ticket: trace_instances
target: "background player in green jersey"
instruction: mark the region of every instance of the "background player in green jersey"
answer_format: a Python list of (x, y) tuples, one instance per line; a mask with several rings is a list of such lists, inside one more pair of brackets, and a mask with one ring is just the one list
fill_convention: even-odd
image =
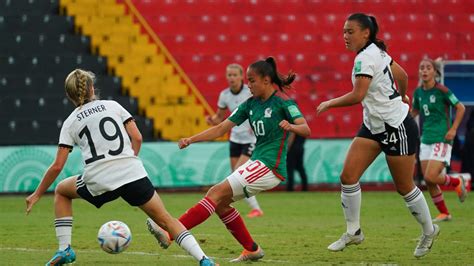
[[(421, 82), (421, 86), (414, 91), (412, 111), (413, 116), (421, 115), (423, 121), (422, 126), (422, 132), (420, 150), (420, 159), (422, 172), (432, 199), (440, 213), (433, 221), (437, 222), (442, 221), (449, 221), (452, 217), (448, 210), (444, 201), (442, 192), (439, 185), (447, 185), (455, 187), (457, 193), (461, 202), (465, 200), (467, 193), (465, 186), (465, 181), (461, 176), (458, 178), (445, 174), (445, 169), (450, 163), (453, 139), (462, 120), (465, 110), (464, 106), (448, 88), (436, 82), (436, 77), (440, 74), (436, 63), (430, 59), (424, 59), (420, 62), (419, 69), (419, 74)], [(455, 107), (456, 111), (454, 122), (451, 124), (450, 107)]]
[[(219, 124), (189, 138), (184, 138), (179, 141), (179, 148), (182, 149), (196, 142), (213, 140), (223, 135), (237, 125), (249, 120), (257, 140), (255, 149), (250, 159), (220, 183), (211, 187), (204, 198), (194, 206), (186, 211), (179, 219), (187, 229), (191, 229), (208, 219), (215, 211), (227, 228), (244, 248), (240, 256), (231, 262), (257, 260), (265, 256), (262, 248), (256, 244), (250, 235), (238, 211), (231, 206), (232, 202), (248, 197), (254, 196), (260, 192), (274, 188), (286, 177), (286, 159), (288, 134), (292, 132), (306, 137), (310, 135), (310, 130), (296, 103), (284, 93), (295, 79), (295, 73), (290, 73), (285, 76), (277, 72), (276, 63), (271, 56), (265, 60), (258, 61), (250, 65), (247, 70), (248, 85), (253, 96), (243, 103), (232, 113), (230, 117)], [(163, 247), (169, 246), (170, 240), (163, 236), (168, 235), (159, 227), (150, 221), (156, 237), (161, 242)]]

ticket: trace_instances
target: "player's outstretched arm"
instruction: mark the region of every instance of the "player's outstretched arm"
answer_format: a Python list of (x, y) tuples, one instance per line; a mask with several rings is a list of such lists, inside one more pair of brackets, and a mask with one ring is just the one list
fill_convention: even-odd
[(125, 128), (129, 136), (130, 136), (132, 148), (134, 152), (134, 155), (137, 156), (140, 150), (142, 142), (142, 136), (135, 122), (136, 121), (130, 120), (125, 126)]
[(311, 133), (311, 131), (306, 121), (303, 117), (301, 117), (294, 120), (294, 124), (289, 123), (287, 120), (282, 120), (279, 124), (279, 126), (283, 129), (294, 133), (304, 137), (308, 137)]
[(31, 195), (26, 198), (26, 213), (28, 214), (31, 210), (34, 205), (41, 197), (55, 180), (62, 170), (67, 160), (70, 150), (69, 148), (59, 147), (57, 153), (55, 160), (50, 166), (44, 175), (42, 180), (36, 189)]
[(186, 148), (188, 146), (193, 143), (197, 142), (208, 141), (213, 140), (224, 135), (226, 133), (233, 127), (237, 124), (232, 122), (228, 119), (227, 119), (217, 125), (203, 131), (191, 137), (187, 138), (183, 138), (179, 140), (178, 145), (180, 149)]
[(322, 102), (317, 108), (317, 114), (323, 113), (331, 108), (340, 107), (351, 106), (360, 103), (364, 98), (367, 93), (370, 83), (372, 79), (370, 77), (362, 76), (356, 76), (354, 87), (352, 91), (342, 96), (326, 101)]
[(222, 122), (225, 118), (226, 110), (228, 109), (218, 108), (215, 114), (211, 116), (206, 116), (206, 121), (208, 125), (217, 125)]

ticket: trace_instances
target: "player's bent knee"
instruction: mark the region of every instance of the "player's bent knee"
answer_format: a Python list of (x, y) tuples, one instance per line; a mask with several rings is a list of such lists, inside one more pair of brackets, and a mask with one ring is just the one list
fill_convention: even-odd
[(222, 189), (220, 189), (219, 185), (215, 185), (209, 189), (206, 195), (206, 197), (207, 197), (212, 200), (214, 204), (219, 205), (221, 204), (222, 199), (224, 195)]
[(428, 182), (432, 184), (437, 184), (438, 175), (430, 174), (426, 174), (424, 178), (426, 182)]
[(340, 176), (340, 180), (341, 184), (348, 185), (352, 185), (357, 183), (359, 178), (359, 177), (346, 173), (343, 172)]

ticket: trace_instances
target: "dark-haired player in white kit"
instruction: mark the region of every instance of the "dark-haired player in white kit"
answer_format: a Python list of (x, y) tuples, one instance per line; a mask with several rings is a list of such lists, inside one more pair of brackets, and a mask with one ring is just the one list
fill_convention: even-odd
[[(340, 177), (342, 185), (341, 199), (346, 222), (347, 230), (340, 239), (330, 245), (328, 249), (332, 251), (341, 251), (349, 244), (359, 244), (365, 239), (360, 227), (361, 190), (359, 180), (364, 172), (381, 152), (385, 153), (388, 166), (398, 192), (403, 197), (410, 212), (422, 227), (422, 234), (414, 252), (415, 257), (425, 256), (430, 250), (435, 239), (439, 233), (439, 225), (433, 225), (429, 209), (422, 192), (415, 185), (413, 179), (415, 160), (415, 153), (419, 142), (417, 125), (409, 113), (408, 98), (406, 94), (408, 79), (406, 72), (387, 54), (385, 45), (382, 40), (377, 39), (378, 27), (375, 17), (360, 13), (356, 13), (349, 16), (344, 25), (344, 40), (347, 49), (356, 53), (352, 75), (353, 90), (343, 96), (321, 103), (317, 108), (317, 112), (321, 113), (331, 108), (354, 105), (361, 102), (363, 106), (363, 123), (359, 132), (352, 142), (345, 160), (343, 169)], [(398, 86), (398, 92), (395, 86), (395, 80)]]
[[(206, 117), (207, 123), (214, 126), (217, 125), (226, 119), (226, 111), (228, 110), (232, 112), (242, 103), (253, 95), (243, 81), (243, 68), (238, 64), (233, 64), (229, 64), (226, 68), (226, 76), (229, 86), (220, 93), (218, 101), (218, 109), (215, 115)], [(232, 128), (229, 140), (230, 145), (231, 169), (233, 171), (249, 160), (255, 147), (256, 138), (252, 130), (248, 121), (246, 121), (239, 126)], [(252, 209), (247, 215), (247, 217), (252, 218), (258, 217), (263, 215), (263, 212), (255, 196), (244, 199)]]
[(82, 175), (69, 177), (59, 183), (55, 190), (55, 224), (56, 234), (59, 244), (59, 249), (45, 265), (60, 265), (72, 263), (76, 260), (76, 255), (71, 246), (72, 228), (73, 219), (72, 214), (72, 199), (81, 198), (99, 208), (104, 204), (121, 197), (131, 205), (139, 207), (154, 221), (169, 230), (170, 234), (174, 235), (177, 243), (203, 265), (214, 265), (213, 261), (204, 254), (196, 240), (180, 222), (168, 213), (149, 179), (141, 161), (137, 156), (140, 150), (142, 138), (132, 116), (117, 102), (109, 100), (97, 100), (94, 91), (94, 74), (77, 68), (67, 76), (65, 84), (66, 95), (77, 107), (63, 123), (59, 139), (59, 146), (55, 160), (46, 172), (35, 192), (26, 198), (26, 208), (27, 214), (61, 172), (74, 145), (78, 145), (81, 151), (85, 166)]

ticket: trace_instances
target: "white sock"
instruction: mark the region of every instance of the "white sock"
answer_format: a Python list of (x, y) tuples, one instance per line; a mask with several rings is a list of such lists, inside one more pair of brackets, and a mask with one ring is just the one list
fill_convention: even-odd
[(55, 227), (56, 235), (59, 245), (59, 250), (64, 250), (71, 244), (72, 232), (72, 227), (73, 219), (72, 215), (67, 217), (55, 218)]
[(360, 228), (360, 219), (361, 197), (361, 188), (359, 183), (351, 185), (345, 185), (341, 184), (341, 198), (343, 210), (346, 222), (347, 229), (347, 233), (354, 235)]
[(185, 250), (192, 256), (197, 260), (199, 261), (204, 257), (208, 258), (207, 257), (199, 245), (194, 237), (195, 236), (192, 236), (190, 232), (186, 230), (184, 230), (177, 236), (175, 242)]
[(247, 203), (251, 208), (252, 209), (256, 209), (261, 210), (261, 209), (258, 202), (256, 198), (256, 196), (251, 196), (253, 197), (245, 198), (245, 200)]
[(434, 228), (432, 222), (430, 212), (427, 203), (423, 194), (419, 188), (415, 187), (412, 191), (407, 194), (403, 196), (407, 206), (412, 214), (418, 222), (418, 223), (422, 225), (423, 234), (428, 235), (432, 234), (434, 232)]

